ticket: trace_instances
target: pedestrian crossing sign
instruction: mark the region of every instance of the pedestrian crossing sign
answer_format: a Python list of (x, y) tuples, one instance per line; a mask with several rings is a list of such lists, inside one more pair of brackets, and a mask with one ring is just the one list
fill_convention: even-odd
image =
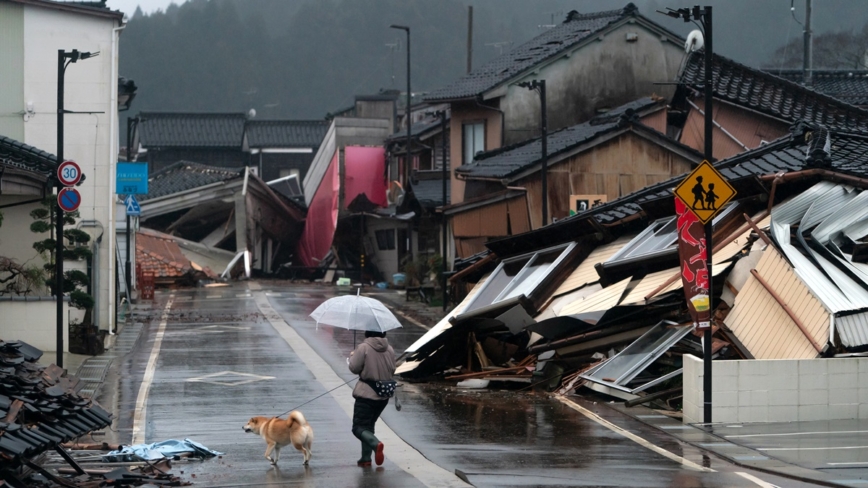
[(707, 223), (736, 195), (736, 191), (714, 166), (705, 160), (690, 173), (674, 190), (675, 195), (690, 209), (703, 224)]
[(141, 216), (141, 209), (139, 204), (134, 195), (128, 195), (125, 200), (126, 211), (126, 215), (131, 216)]

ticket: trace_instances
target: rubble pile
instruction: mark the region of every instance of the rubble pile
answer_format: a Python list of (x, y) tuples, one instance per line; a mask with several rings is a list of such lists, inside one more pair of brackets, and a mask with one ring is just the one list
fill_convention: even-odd
[[(184, 482), (165, 473), (160, 466), (154, 465), (135, 473), (125, 466), (99, 470), (85, 470), (64, 446), (79, 438), (108, 427), (112, 423), (111, 414), (91, 399), (78, 395), (84, 384), (77, 378), (56, 365), (42, 366), (36, 362), (43, 356), (42, 351), (24, 342), (0, 340), (0, 486), (54, 487), (141, 486), (149, 483), (164, 486), (183, 486)], [(46, 466), (54, 456), (65, 466), (55, 470)]]
[[(438, 378), (480, 388), (489, 384), (523, 383), (528, 387), (568, 393), (582, 387), (626, 401), (628, 405), (647, 404), (674, 411), (680, 409), (683, 356), (703, 357), (701, 334), (695, 331), (685, 298), (678, 248), (678, 220), (674, 212), (672, 189), (681, 181), (676, 177), (539, 229), (486, 244), (490, 251), (451, 277), (452, 289), (472, 288), (462, 302), (406, 351), (396, 372), (408, 380)], [(713, 290), (712, 359), (808, 359), (865, 353), (868, 348), (868, 253), (863, 252), (868, 238), (865, 180), (847, 175), (852, 162), (868, 145), (862, 138), (836, 133), (795, 126), (791, 137), (715, 164), (738, 191), (738, 199), (722, 208), (713, 221), (712, 266), (707, 272)]]

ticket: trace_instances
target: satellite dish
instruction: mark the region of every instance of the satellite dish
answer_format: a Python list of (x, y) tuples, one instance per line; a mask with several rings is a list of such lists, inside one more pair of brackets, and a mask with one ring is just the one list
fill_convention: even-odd
[(387, 193), (387, 199), (389, 203), (394, 205), (399, 206), (403, 203), (405, 192), (401, 184), (397, 181), (391, 181)]
[(696, 51), (700, 49), (704, 46), (704, 38), (702, 32), (699, 30), (694, 30), (689, 33), (685, 45), (685, 52), (690, 53)]

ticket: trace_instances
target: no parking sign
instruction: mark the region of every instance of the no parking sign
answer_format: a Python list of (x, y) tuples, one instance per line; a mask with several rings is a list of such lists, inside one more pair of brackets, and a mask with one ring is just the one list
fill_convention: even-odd
[(75, 188), (62, 188), (58, 194), (57, 199), (60, 209), (66, 212), (73, 212), (79, 208), (82, 199), (80, 193)]

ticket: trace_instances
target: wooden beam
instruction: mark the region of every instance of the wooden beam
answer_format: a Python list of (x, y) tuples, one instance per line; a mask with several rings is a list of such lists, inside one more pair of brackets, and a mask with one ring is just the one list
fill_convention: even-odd
[(770, 285), (767, 281), (760, 276), (756, 269), (751, 269), (751, 273), (766, 290), (773, 297), (789, 316), (809, 341), (818, 353), (821, 353), (823, 349), (818, 344), (802, 322), (795, 314), (785, 301), (780, 296)]

